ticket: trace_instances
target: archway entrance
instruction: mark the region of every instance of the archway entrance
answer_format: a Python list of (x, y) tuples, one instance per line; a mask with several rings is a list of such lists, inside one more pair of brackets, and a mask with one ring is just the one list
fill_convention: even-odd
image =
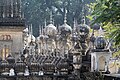
[(101, 56), (99, 59), (99, 64), (98, 62), (99, 66), (99, 71), (105, 71), (106, 60), (104, 56)]

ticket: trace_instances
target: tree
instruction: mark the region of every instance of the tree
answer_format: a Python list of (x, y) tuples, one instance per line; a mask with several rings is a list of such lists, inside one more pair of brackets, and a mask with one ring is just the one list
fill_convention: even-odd
[(94, 6), (93, 8), (92, 17), (96, 20), (94, 20), (93, 24), (96, 23), (102, 24), (100, 25), (103, 26), (106, 31), (108, 36), (109, 36), (109, 38), (115, 42), (115, 45), (120, 46), (120, 1), (118, 0), (96, 0), (96, 4), (92, 5)]

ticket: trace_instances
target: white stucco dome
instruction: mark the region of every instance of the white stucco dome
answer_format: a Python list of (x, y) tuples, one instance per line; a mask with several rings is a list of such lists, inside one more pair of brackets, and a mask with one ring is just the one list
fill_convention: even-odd
[(63, 28), (67, 31), (72, 31), (71, 25), (70, 27), (69, 25), (65, 23), (66, 24), (64, 24), (59, 28)]
[(49, 25), (45, 27), (45, 33), (50, 36), (52, 36), (56, 34), (57, 33), (57, 29), (53, 24), (49, 24)]
[(64, 23), (61, 27), (60, 25), (60, 30), (61, 34), (71, 34), (72, 33), (72, 29), (71, 26), (70, 26), (66, 23)]

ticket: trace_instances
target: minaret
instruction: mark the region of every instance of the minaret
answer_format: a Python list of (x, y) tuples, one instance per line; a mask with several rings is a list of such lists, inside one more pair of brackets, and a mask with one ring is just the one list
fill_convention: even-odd
[(32, 33), (33, 30), (32, 25), (31, 23), (30, 29), (31, 41), (33, 40), (33, 36), (32, 38), (33, 32)]
[(67, 24), (67, 10), (65, 9), (64, 21), (64, 24)]
[(52, 10), (50, 13), (50, 24), (53, 24), (53, 19), (52, 18), (53, 14), (52, 16)]
[(74, 17), (74, 21), (73, 32), (77, 31), (76, 30), (76, 25), (77, 27), (76, 23), (77, 21)]
[(43, 35), (44, 31), (43, 32), (44, 29), (42, 25), (41, 30), (41, 35)]
[(84, 5), (82, 11), (82, 16), (81, 23), (84, 24), (85, 24), (85, 18), (84, 9)]
[(47, 22), (45, 17), (44, 26), (45, 28), (47, 26)]
[(42, 34), (41, 27), (39, 24), (39, 35), (41, 35)]

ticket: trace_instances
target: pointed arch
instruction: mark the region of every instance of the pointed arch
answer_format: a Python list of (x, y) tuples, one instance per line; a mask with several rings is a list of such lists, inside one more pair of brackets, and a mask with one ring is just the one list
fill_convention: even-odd
[(98, 62), (99, 66), (99, 71), (105, 71), (106, 59), (104, 56), (102, 56), (100, 57), (99, 58)]

